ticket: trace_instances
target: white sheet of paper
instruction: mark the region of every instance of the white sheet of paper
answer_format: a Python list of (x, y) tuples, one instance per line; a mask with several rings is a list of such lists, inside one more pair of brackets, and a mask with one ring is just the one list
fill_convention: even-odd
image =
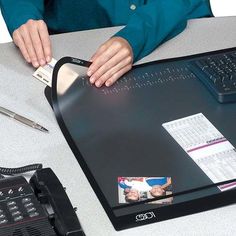
[[(199, 113), (194, 115), (162, 124), (162, 125), (175, 140), (214, 183), (230, 180), (236, 178), (236, 151), (232, 144), (217, 130), (214, 126), (202, 113)], [(236, 187), (236, 182), (231, 183), (219, 186), (217, 187), (222, 191), (224, 191)]]

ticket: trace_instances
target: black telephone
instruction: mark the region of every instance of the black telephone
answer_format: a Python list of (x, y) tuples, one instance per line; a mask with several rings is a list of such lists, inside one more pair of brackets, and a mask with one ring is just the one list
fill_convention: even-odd
[(23, 176), (14, 176), (0, 179), (0, 236), (80, 236), (85, 236), (83, 232), (76, 214), (62, 185), (53, 171), (49, 168), (45, 168), (36, 171), (28, 183)]

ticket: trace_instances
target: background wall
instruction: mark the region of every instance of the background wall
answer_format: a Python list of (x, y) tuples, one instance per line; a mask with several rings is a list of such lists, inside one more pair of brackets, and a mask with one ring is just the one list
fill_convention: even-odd
[(4, 21), (2, 17), (1, 10), (0, 12), (0, 43), (3, 43), (12, 41), (12, 39), (9, 34), (6, 26)]

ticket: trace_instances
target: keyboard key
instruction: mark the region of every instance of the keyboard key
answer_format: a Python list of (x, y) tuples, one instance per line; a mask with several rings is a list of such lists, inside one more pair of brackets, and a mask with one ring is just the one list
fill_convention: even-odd
[(16, 217), (14, 217), (14, 221), (16, 222), (22, 220), (24, 218), (22, 217), (24, 216), (20, 215)]
[(232, 75), (231, 73), (230, 80), (235, 81), (236, 81), (236, 73), (233, 73)]
[(11, 188), (8, 192), (9, 195), (12, 195), (14, 192)]
[(18, 210), (18, 206), (14, 205), (16, 206), (10, 207), (9, 206), (9, 211), (13, 211)]
[(31, 198), (23, 198), (22, 201), (23, 204), (31, 201)]
[(37, 211), (36, 210), (36, 208), (32, 207), (30, 208), (28, 208), (27, 211), (28, 213), (33, 212)]
[(9, 221), (6, 219), (2, 219), (4, 220), (0, 220), (0, 225), (7, 223)]
[(197, 66), (203, 70), (208, 67), (208, 63), (207, 65), (206, 61), (202, 60), (198, 60), (200, 61), (196, 61)]
[(21, 212), (20, 211), (16, 211), (11, 213), (13, 217), (16, 216), (21, 215)]
[(23, 187), (19, 187), (18, 190), (18, 192), (24, 192), (24, 188)]
[(235, 52), (231, 54), (230, 57), (231, 57), (236, 60), (236, 52)]
[(40, 214), (37, 212), (33, 212), (29, 214), (29, 218), (30, 217), (32, 218), (38, 216)]
[(7, 204), (8, 207), (15, 206), (16, 204), (16, 202), (14, 201), (9, 201)]
[(26, 208), (32, 207), (34, 205), (31, 201), (30, 203), (27, 203), (23, 206)]

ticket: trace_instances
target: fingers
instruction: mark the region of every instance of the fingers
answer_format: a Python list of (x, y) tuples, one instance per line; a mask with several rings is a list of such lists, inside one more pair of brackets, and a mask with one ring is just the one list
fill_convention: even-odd
[(105, 45), (100, 46), (98, 50), (96, 52), (91, 58), (90, 60), (93, 61), (104, 52), (107, 48), (108, 47), (104, 44)]
[(110, 43), (108, 43), (103, 45), (102, 45), (95, 54), (92, 58), (92, 62), (93, 62), (91, 66), (89, 67), (88, 71), (88, 75), (91, 76), (96, 71), (109, 60), (120, 50), (121, 46), (120, 44), (116, 43), (113, 44), (115, 45), (110, 45)]
[[(109, 77), (105, 76), (104, 81), (102, 77), (101, 80), (101, 84), (106, 83), (104, 84), (108, 87), (115, 83), (118, 79), (132, 68), (132, 66), (130, 65), (128, 65), (124, 67), (119, 70), (113, 74), (112, 74), (111, 78), (109, 75)], [(100, 87), (101, 86), (99, 81), (99, 86), (96, 87)], [(107, 79), (108, 78), (110, 79)]]
[(92, 63), (88, 70), (88, 76), (90, 76), (90, 82), (96, 86), (101, 87), (104, 83), (106, 86), (110, 86), (125, 73), (132, 68), (133, 59), (133, 55), (131, 47), (125, 39), (118, 37), (114, 37), (101, 46), (92, 58)]
[(41, 20), (37, 21), (33, 20), (29, 20), (28, 22), (23, 25), (13, 32), (13, 40), (15, 43), (19, 48), (23, 56), (27, 62), (32, 63), (33, 67), (38, 67), (39, 65), (43, 66), (44, 65), (51, 60), (51, 47), (50, 40), (46, 24)]
[[(122, 64), (126, 63), (124, 60), (123, 63), (121, 63), (124, 58), (125, 60), (127, 56), (130, 60), (131, 61), (127, 61), (128, 63), (131, 62), (132, 58), (127, 55), (123, 52), (119, 52), (116, 54), (111, 58), (107, 58), (106, 55), (102, 55), (94, 62), (94, 66), (91, 69), (91, 71), (95, 71), (91, 77), (90, 80), (91, 84), (95, 82), (97, 78), (99, 78), (109, 70), (117, 65), (117, 63), (119, 63), (121, 64), (121, 67), (125, 66), (123, 65)], [(95, 64), (96, 62), (97, 60), (97, 64)], [(105, 61), (106, 60), (108, 61)]]
[(42, 21), (39, 25), (39, 33), (42, 44), (43, 45), (44, 55), (47, 62), (50, 62), (52, 58), (52, 52), (51, 43), (48, 31), (46, 24)]
[(35, 47), (34, 49), (35, 44), (31, 38), (29, 31), (27, 27), (23, 26), (20, 30), (20, 34), (23, 39), (24, 43), (25, 46), (29, 55), (30, 59), (30, 61), (34, 67), (38, 67), (39, 65), (35, 51)]
[[(90, 78), (95, 78), (93, 77), (97, 78), (94, 82), (97, 87), (100, 87), (105, 83), (106, 86), (110, 86), (121, 76), (126, 72), (131, 69), (132, 66), (130, 57), (122, 58), (117, 54), (103, 66), (99, 68), (99, 70), (93, 75), (95, 76)], [(120, 57), (121, 59), (122, 60), (117, 59)], [(118, 60), (120, 62), (117, 64)], [(125, 67), (125, 71), (124, 69)]]
[(13, 35), (13, 39), (17, 47), (19, 47), (20, 50), (23, 56), (28, 63), (30, 63), (31, 62), (30, 57), (24, 43), (24, 41), (20, 34), (18, 33), (20, 32), (14, 32)]

